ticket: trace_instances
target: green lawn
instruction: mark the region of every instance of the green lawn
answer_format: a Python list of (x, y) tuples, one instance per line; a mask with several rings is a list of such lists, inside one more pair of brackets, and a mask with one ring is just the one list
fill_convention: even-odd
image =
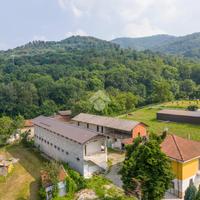
[(121, 118), (139, 121), (146, 123), (149, 127), (149, 131), (152, 132), (159, 134), (166, 128), (168, 128), (169, 132), (174, 134), (188, 138), (189, 137), (192, 139), (200, 141), (200, 125), (195, 125), (184, 123), (167, 122), (163, 122), (157, 121), (156, 116), (157, 111), (161, 109), (175, 107), (180, 108), (185, 108), (190, 103), (187, 101), (182, 101), (183, 103), (180, 102), (176, 103), (171, 103), (171, 102), (159, 105), (157, 105), (153, 106), (153, 105), (142, 108), (135, 111), (126, 115), (123, 115), (119, 117)]
[(0, 148), (0, 155), (4, 154), (5, 155), (9, 158), (10, 157), (19, 158), (19, 162), (16, 164), (14, 164), (14, 168), (12, 173), (3, 181), (2, 179), (0, 182), (0, 199), (3, 200), (35, 200), (39, 199), (38, 196), (39, 178), (40, 174), (40, 170), (43, 165), (44, 161), (38, 154), (21, 146), (22, 145), (13, 145), (15, 146), (11, 146), (4, 148)]

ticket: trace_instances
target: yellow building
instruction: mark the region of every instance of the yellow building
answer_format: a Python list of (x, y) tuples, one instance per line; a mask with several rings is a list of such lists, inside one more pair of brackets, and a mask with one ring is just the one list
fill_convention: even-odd
[(192, 181), (195, 185), (197, 188), (200, 184), (200, 142), (198, 142), (182, 138), (175, 135), (167, 135), (167, 136), (161, 145), (162, 150), (170, 159), (172, 164), (172, 168), (175, 175), (175, 179), (173, 181), (173, 186), (170, 190), (171, 193), (179, 197), (179, 198), (183, 198), (185, 193), (185, 191), (189, 185), (190, 182)]

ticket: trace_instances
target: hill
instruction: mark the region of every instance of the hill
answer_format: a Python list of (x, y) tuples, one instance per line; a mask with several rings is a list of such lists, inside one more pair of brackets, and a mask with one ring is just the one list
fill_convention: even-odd
[[(87, 112), (110, 115), (117, 115), (128, 111), (139, 106), (157, 102), (167, 101), (176, 98), (200, 98), (199, 88), (200, 80), (200, 65), (198, 61), (193, 61), (172, 56), (167, 56), (147, 51), (143, 52), (138, 52), (131, 49), (122, 49), (119, 45), (92, 37), (86, 37), (74, 36), (58, 42), (51, 42), (35, 41), (14, 49), (0, 52), (0, 115), (4, 115), (15, 116), (20, 114), (28, 118), (34, 117), (41, 114), (50, 115), (61, 109), (72, 109), (74, 113), (81, 112)], [(94, 98), (91, 97), (102, 99), (101, 90), (105, 91), (105, 95), (109, 96), (109, 100), (104, 109), (100, 111), (94, 110)]]
[(120, 38), (117, 38), (111, 41), (114, 43), (118, 44), (123, 48), (133, 48), (133, 49), (142, 51), (148, 49), (152, 49), (156, 47), (161, 46), (175, 40), (176, 38), (175, 36), (165, 35), (156, 35), (147, 37), (133, 38), (124, 37)]
[(121, 47), (126, 48), (132, 48), (138, 50), (151, 50), (155, 52), (159, 52), (167, 54), (180, 55), (185, 57), (194, 58), (200, 58), (200, 33), (194, 33), (189, 35), (178, 37), (166, 35), (157, 35), (149, 37), (137, 38), (120, 38), (112, 40), (112, 42), (113, 42), (120, 45)]

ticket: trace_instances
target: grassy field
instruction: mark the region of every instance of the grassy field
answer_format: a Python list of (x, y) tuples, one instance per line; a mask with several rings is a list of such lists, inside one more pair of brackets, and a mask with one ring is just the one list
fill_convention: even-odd
[(39, 180), (40, 170), (44, 162), (44, 160), (36, 153), (32, 152), (25, 148), (20, 145), (15, 145), (8, 147), (4, 148), (0, 148), (0, 154), (6, 155), (9, 159), (9, 157), (19, 158), (19, 162), (16, 164), (14, 164), (14, 169), (12, 173), (3, 181), (2, 179), (0, 182), (0, 199), (3, 200), (37, 200), (38, 198), (38, 192)]
[(175, 108), (186, 109), (188, 106), (193, 105), (197, 105), (200, 109), (200, 100), (184, 100), (180, 101), (175, 101), (167, 102), (160, 105), (167, 108)]
[[(163, 130), (167, 128), (169, 131), (169, 133), (172, 133), (186, 138), (190, 137), (192, 139), (200, 141), (200, 125), (195, 125), (184, 123), (167, 122), (163, 122), (157, 121), (156, 116), (157, 111), (161, 109), (168, 108), (186, 108), (188, 105), (193, 104), (197, 101), (178, 101), (174, 102), (170, 102), (159, 105), (153, 105), (142, 108), (135, 111), (126, 115), (119, 116), (122, 118), (132, 120), (140, 121), (145, 123), (149, 125), (149, 131), (152, 132), (159, 134), (162, 133)], [(200, 105), (200, 100), (199, 102), (198, 100), (199, 105)]]

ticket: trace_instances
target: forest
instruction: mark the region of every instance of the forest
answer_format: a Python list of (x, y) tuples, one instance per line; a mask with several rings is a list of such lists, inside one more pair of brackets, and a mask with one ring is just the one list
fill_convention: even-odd
[[(176, 56), (163, 55), (149, 51), (138, 52), (131, 49), (122, 49), (119, 45), (91, 37), (74, 36), (59, 42), (49, 42), (35, 41), (14, 49), (6, 51), (0, 51), (0, 115), (13, 117), (21, 115), (27, 118), (32, 118), (41, 114), (46, 115), (50, 115), (61, 109), (72, 109), (73, 113), (83, 112), (87, 112), (110, 115), (115, 115), (133, 110), (133, 108), (153, 103), (169, 101), (176, 99), (200, 99), (200, 61), (183, 58)], [(98, 91), (102, 91), (110, 100), (104, 109), (100, 111), (95, 110), (93, 105), (90, 100)]]

